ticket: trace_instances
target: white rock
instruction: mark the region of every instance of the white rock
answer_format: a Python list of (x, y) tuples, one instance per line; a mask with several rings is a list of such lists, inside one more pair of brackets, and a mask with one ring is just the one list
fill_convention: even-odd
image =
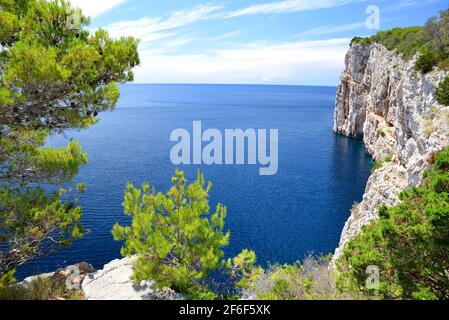
[(336, 252), (335, 259), (339, 257), (346, 243), (360, 233), (362, 227), (378, 217), (378, 209), (382, 204), (393, 205), (398, 203), (398, 194), (405, 189), (420, 184), (424, 170), (430, 166), (436, 154), (449, 145), (449, 108), (438, 104), (435, 98), (436, 87), (449, 72), (435, 71), (425, 75), (415, 72), (416, 57), (409, 61), (405, 61), (396, 53), (388, 50), (380, 44), (374, 44), (369, 47), (357, 44), (351, 47), (346, 58), (346, 68), (342, 75), (337, 94), (334, 127), (335, 132), (355, 138), (363, 139), (368, 152), (373, 155), (374, 159), (381, 162), (388, 156), (394, 159), (370, 177), (362, 203), (355, 207), (342, 233), (339, 247)]
[(87, 300), (183, 300), (183, 296), (169, 289), (157, 290), (154, 282), (150, 281), (143, 282), (139, 284), (135, 284), (132, 280), (133, 268), (133, 258), (125, 258), (121, 260), (115, 260), (104, 266), (104, 269), (86, 276), (82, 284), (82, 288)]
[(25, 289), (28, 289), (33, 282), (39, 279), (45, 279), (50, 278), (55, 274), (53, 273), (46, 273), (38, 275), (34, 276), (31, 276), (26, 278), (21, 282), (16, 285), (19, 286)]

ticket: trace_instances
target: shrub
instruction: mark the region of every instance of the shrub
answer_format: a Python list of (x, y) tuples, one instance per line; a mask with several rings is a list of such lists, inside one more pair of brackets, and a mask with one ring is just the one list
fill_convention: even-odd
[(379, 169), (381, 169), (383, 166), (384, 165), (380, 162), (375, 162), (373, 165), (372, 170), (371, 168), (371, 173), (373, 173)]
[(224, 255), (223, 248), (228, 245), (230, 234), (224, 232), (224, 222), (227, 212), (225, 207), (218, 205), (214, 213), (210, 213), (208, 194), (211, 188), (211, 183), (206, 184), (203, 176), (199, 174), (196, 181), (188, 185), (183, 173), (177, 170), (173, 180), (173, 186), (166, 195), (157, 192), (145, 183), (140, 190), (130, 184), (126, 186), (124, 205), (125, 213), (132, 217), (132, 225), (125, 227), (116, 224), (113, 230), (113, 235), (116, 240), (125, 242), (121, 252), (123, 256), (138, 255), (134, 270), (134, 280), (138, 282), (145, 280), (155, 280), (159, 287), (170, 287), (180, 292), (190, 294), (198, 289), (203, 279), (224, 265), (222, 259)]
[(367, 38), (356, 37), (351, 41), (351, 45), (356, 44), (360, 44), (368, 46), (374, 43), (380, 43), (390, 50), (395, 50), (402, 55), (405, 60), (409, 60), (420, 51), (416, 66), (416, 70), (425, 73), (429, 72), (437, 65), (440, 69), (449, 70), (449, 9), (441, 12), (439, 16), (429, 18), (424, 28), (420, 26), (404, 28), (396, 28), (386, 31), (377, 32), (377, 34)]
[(407, 28), (396, 28), (386, 31), (382, 31), (371, 37), (367, 38), (354, 38), (352, 42), (365, 45), (370, 45), (373, 43), (380, 43), (390, 50), (396, 50), (403, 55), (405, 59), (409, 59), (415, 55), (430, 39), (424, 27), (409, 27)]
[(423, 73), (427, 73), (433, 70), (436, 65), (437, 65), (438, 61), (438, 57), (436, 53), (428, 49), (422, 51), (417, 60), (415, 65), (415, 69)]
[(0, 288), (0, 300), (39, 300), (43, 301), (48, 300), (84, 300), (85, 298), (81, 291), (67, 291), (65, 286), (59, 286), (50, 278), (38, 277), (29, 284), (27, 288), (17, 285), (12, 285)]
[(436, 92), (436, 98), (439, 104), (440, 103), (442, 105), (449, 106), (449, 76), (445, 76), (447, 77), (438, 85)]
[(446, 58), (445, 58), (441, 61), (438, 63), (438, 68), (442, 70), (448, 70), (449, 72), (449, 57), (448, 57)]
[(344, 250), (344, 255), (339, 262), (339, 288), (343, 290), (353, 290), (358, 287), (366, 294), (374, 294), (371, 290), (365, 288), (367, 266), (378, 266), (381, 272), (380, 285), (378, 292), (380, 298), (389, 299), (449, 299), (449, 279), (447, 275), (449, 266), (449, 148), (437, 155), (434, 167), (425, 173), (425, 179), (421, 187), (404, 191), (400, 196), (401, 204), (390, 208), (383, 206), (379, 211), (379, 220), (373, 222), (364, 228), (362, 233), (348, 244)]
[(274, 266), (264, 272), (257, 280), (244, 290), (244, 297), (249, 297), (264, 300), (330, 300), (357, 299), (361, 297), (356, 294), (347, 293), (342, 293), (337, 290), (337, 275), (334, 269), (329, 267), (330, 256), (324, 257), (318, 257), (310, 256), (305, 259), (303, 263), (298, 262), (292, 265)]

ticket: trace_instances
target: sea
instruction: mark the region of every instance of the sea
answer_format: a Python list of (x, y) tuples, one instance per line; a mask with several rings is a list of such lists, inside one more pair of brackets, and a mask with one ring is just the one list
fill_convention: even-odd
[[(66, 185), (69, 189), (81, 182), (85, 183), (87, 192), (76, 195), (83, 210), (83, 224), (86, 230), (85, 238), (74, 242), (73, 246), (33, 261), (19, 268), (17, 278), (52, 271), (84, 260), (99, 268), (120, 256), (121, 243), (114, 240), (110, 231), (116, 222), (127, 226), (131, 219), (124, 214), (122, 204), (126, 183), (130, 182), (137, 186), (147, 182), (158, 191), (167, 192), (171, 185), (171, 179), (177, 167), (184, 171), (188, 180), (193, 182), (199, 170), (213, 185), (209, 195), (212, 210), (219, 202), (227, 207), (226, 229), (231, 232), (230, 244), (224, 249), (227, 257), (235, 256), (246, 248), (256, 251), (259, 264), (264, 266), (296, 262), (311, 254), (330, 254), (338, 246), (340, 235), (354, 203), (361, 201), (372, 164), (372, 159), (366, 152), (362, 142), (335, 134), (332, 130), (336, 87), (249, 85), (201, 85), (195, 84), (149, 85), (129, 84), (120, 86), (121, 97), (114, 111), (101, 113), (98, 124), (82, 131), (70, 131), (49, 138), (48, 146), (59, 147), (67, 145), (71, 139), (77, 139), (88, 154), (89, 163), (81, 168), (73, 183)], [(203, 129), (216, 129), (224, 133), (226, 129), (278, 129), (278, 171), (274, 176), (260, 176), (259, 165), (174, 165), (169, 156), (176, 142), (170, 141), (171, 132), (180, 128), (192, 132), (193, 121), (201, 121)]]

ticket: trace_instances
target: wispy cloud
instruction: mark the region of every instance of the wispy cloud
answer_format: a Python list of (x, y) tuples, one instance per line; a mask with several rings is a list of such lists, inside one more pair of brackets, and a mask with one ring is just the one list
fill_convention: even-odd
[(219, 41), (223, 40), (227, 40), (235, 37), (240, 35), (245, 31), (242, 29), (238, 30), (224, 33), (219, 35), (206, 38), (206, 40)]
[(312, 36), (325, 35), (338, 33), (357, 30), (366, 27), (365, 22), (358, 22), (356, 23), (340, 25), (330, 25), (314, 28), (298, 34), (298, 37), (305, 37)]
[(356, 0), (285, 0), (283, 1), (279, 1), (262, 4), (254, 5), (241, 9), (232, 12), (227, 15), (227, 17), (235, 17), (248, 15), (265, 14), (274, 14), (289, 13), (322, 9), (337, 7), (349, 4), (355, 2), (359, 2)]
[[(205, 4), (172, 12), (162, 16), (154, 17), (147, 16), (136, 20), (123, 20), (109, 25), (105, 28), (115, 37), (131, 35), (141, 39), (140, 53), (141, 65), (136, 71), (135, 76), (136, 82), (145, 83), (175, 83), (179, 82), (202, 83), (281, 83), (301, 82), (322, 84), (324, 79), (329, 79), (328, 84), (332, 84), (337, 81), (344, 63), (344, 58), (350, 39), (340, 38), (318, 41), (296, 41), (280, 43), (265, 41), (248, 43), (225, 41), (246, 32), (243, 29), (206, 36), (201, 32), (186, 34), (186, 27), (196, 23), (208, 20), (219, 20), (248, 15), (261, 14), (278, 14), (336, 7), (363, 0), (285, 0), (258, 5), (250, 6), (230, 13), (223, 5)], [(359, 24), (340, 26), (327, 26), (304, 32), (302, 35), (329, 34), (356, 28)], [(194, 42), (209, 43), (208, 47), (202, 47), (199, 52), (192, 44), (186, 51), (183, 47)]]
[(72, 5), (82, 9), (84, 14), (91, 17), (96, 17), (128, 1), (129, 0), (106, 0), (108, 1), (102, 0), (69, 0)]
[(396, 3), (392, 3), (384, 9), (385, 11), (392, 12), (411, 8), (415, 8), (429, 5), (438, 1), (439, 0), (401, 0)]
[(142, 44), (144, 45), (149, 42), (162, 39), (171, 36), (175, 34), (172, 30), (198, 22), (214, 18), (224, 6), (218, 5), (210, 5), (200, 5), (193, 8), (183, 10), (175, 11), (163, 17), (146, 17), (136, 20), (132, 20), (120, 21), (109, 25), (105, 28), (110, 32), (112, 36), (116, 37), (132, 35), (140, 39)]

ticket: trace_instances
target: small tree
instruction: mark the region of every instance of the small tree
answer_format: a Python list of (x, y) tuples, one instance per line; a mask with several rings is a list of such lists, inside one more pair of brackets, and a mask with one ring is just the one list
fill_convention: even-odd
[(438, 102), (439, 103), (446, 106), (449, 106), (449, 76), (446, 76), (444, 80), (441, 82), (437, 88), (436, 94), (436, 98)]
[(424, 50), (420, 53), (418, 58), (416, 62), (415, 69), (425, 74), (433, 70), (434, 68), (437, 64), (439, 60), (437, 54), (433, 51), (429, 49), (422, 49)]
[(449, 9), (441, 11), (439, 16), (432, 17), (427, 20), (425, 27), (427, 32), (431, 37), (433, 41), (433, 45), (436, 51), (444, 52), (449, 53)]
[(167, 194), (157, 193), (145, 183), (140, 190), (128, 183), (123, 205), (126, 214), (132, 217), (132, 226), (124, 227), (116, 224), (113, 230), (114, 238), (118, 241), (126, 241), (121, 251), (123, 256), (129, 256), (137, 255), (134, 271), (134, 281), (155, 280), (159, 287), (167, 286), (186, 293), (213, 271), (224, 265), (223, 259), (224, 253), (222, 248), (228, 245), (230, 234), (224, 232), (224, 221), (227, 213), (226, 208), (219, 204), (214, 213), (210, 213), (208, 194), (211, 188), (211, 183), (206, 184), (203, 176), (199, 174), (196, 181), (188, 185), (183, 173), (177, 170), (172, 180), (174, 185)]

